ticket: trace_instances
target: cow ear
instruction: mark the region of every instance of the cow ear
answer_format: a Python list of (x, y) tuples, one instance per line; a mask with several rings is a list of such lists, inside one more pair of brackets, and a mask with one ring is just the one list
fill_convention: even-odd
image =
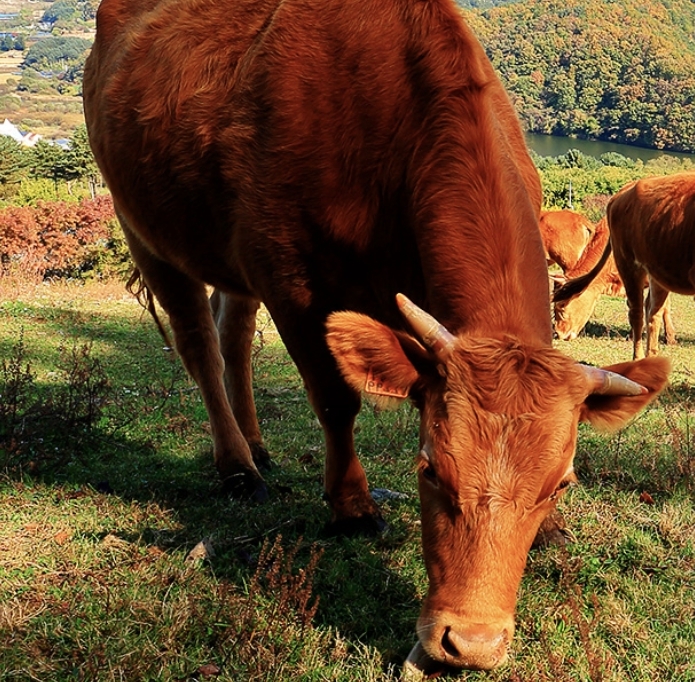
[(667, 384), (670, 371), (670, 361), (663, 357), (651, 357), (645, 359), (608, 366), (603, 368), (624, 376), (648, 389), (646, 394), (634, 396), (604, 395), (592, 394), (587, 397), (581, 409), (580, 420), (591, 423), (597, 429), (603, 431), (613, 431), (622, 427), (643, 408), (655, 399)]
[(366, 398), (384, 408), (394, 408), (409, 396), (412, 387), (420, 376), (416, 366), (424, 362), (432, 363), (428, 353), (411, 338), (396, 332), (367, 316), (352, 312), (339, 312), (331, 315), (327, 321), (327, 343), (343, 375), (350, 386), (364, 394)]

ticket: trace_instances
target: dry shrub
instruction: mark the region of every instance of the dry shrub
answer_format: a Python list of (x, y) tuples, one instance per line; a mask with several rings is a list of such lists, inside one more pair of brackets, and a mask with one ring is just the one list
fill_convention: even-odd
[(308, 561), (303, 568), (295, 569), (297, 555), (303, 544), (302, 537), (287, 551), (282, 544), (282, 536), (278, 535), (272, 544), (266, 540), (260, 552), (256, 569), (248, 585), (248, 592), (240, 607), (238, 601), (234, 599), (235, 618), (225, 635), (224, 649), (228, 651), (225, 668), (232, 669), (246, 680), (266, 680), (269, 670), (278, 670), (296, 665), (302, 656), (298, 656), (299, 651), (306, 646), (305, 636), (309, 631), (318, 606), (318, 597), (312, 598), (314, 575), (323, 550), (312, 545)]
[[(565, 624), (576, 631), (581, 649), (584, 655), (588, 669), (588, 679), (592, 682), (602, 682), (610, 675), (615, 663), (609, 652), (601, 650), (596, 644), (592, 635), (600, 625), (601, 609), (597, 596), (593, 593), (588, 596), (592, 613), (588, 619), (582, 611), (586, 601), (579, 578), (583, 563), (581, 557), (571, 557), (565, 548), (559, 554), (559, 567), (561, 572), (559, 588), (566, 596), (560, 608), (560, 616)], [(543, 631), (540, 638), (547, 657), (552, 679), (557, 681), (576, 679), (573, 669), (575, 661), (566, 660), (553, 649)], [(567, 669), (567, 663), (571, 664), (570, 670)]]

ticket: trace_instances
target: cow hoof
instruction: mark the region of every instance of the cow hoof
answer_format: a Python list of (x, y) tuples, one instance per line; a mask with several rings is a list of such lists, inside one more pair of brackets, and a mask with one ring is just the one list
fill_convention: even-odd
[(259, 443), (251, 443), (250, 446), (251, 453), (254, 463), (259, 470), (268, 471), (272, 468), (273, 463), (269, 453), (263, 444)]
[(250, 471), (243, 471), (228, 477), (223, 482), (223, 491), (236, 499), (261, 503), (266, 502), (269, 498), (268, 489), (265, 482), (257, 473)]
[(381, 515), (365, 514), (358, 517), (345, 518), (332, 521), (326, 524), (324, 531), (325, 535), (333, 537), (337, 536), (354, 537), (359, 535), (371, 537), (375, 537), (385, 532), (388, 526)]

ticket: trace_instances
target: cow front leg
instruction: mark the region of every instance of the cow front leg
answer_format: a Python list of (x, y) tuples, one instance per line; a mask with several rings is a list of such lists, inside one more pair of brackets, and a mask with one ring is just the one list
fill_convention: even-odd
[(324, 431), (326, 450), (324, 481), (325, 498), (330, 506), (332, 515), (327, 528), (329, 533), (345, 535), (364, 534), (374, 535), (384, 530), (386, 526), (379, 509), (370, 494), (365, 472), (355, 452), (353, 431), (355, 418), (360, 408), (360, 396), (346, 384), (325, 342), (324, 317), (304, 315), (297, 315), (296, 319), (287, 316), (287, 311), (271, 311), (271, 315), (277, 325), (287, 349), (302, 375), (311, 405)]
[(624, 283), (626, 293), (628, 309), (628, 317), (630, 326), (633, 345), (633, 359), (639, 359), (644, 358), (644, 348), (642, 338), (644, 327), (644, 295), (645, 275), (635, 272), (629, 272), (627, 276), (621, 271), (620, 273)]
[(659, 332), (661, 324), (662, 312), (666, 306), (669, 295), (669, 291), (663, 288), (650, 277), (648, 292), (645, 303), (645, 313), (647, 328), (647, 333), (646, 356), (658, 355), (658, 344)]
[(254, 463), (249, 446), (236, 421), (228, 400), (223, 381), (224, 364), (220, 350), (219, 340), (205, 286), (153, 256), (124, 224), (124, 229), (131, 252), (146, 284), (168, 315), (173, 333), (176, 348), (186, 369), (199, 387), (209, 417), (213, 440), (215, 464), (225, 488), (235, 496), (263, 501), (267, 498), (267, 488)]
[(256, 316), (259, 306), (258, 301), (239, 297), (215, 290), (209, 300), (218, 331), (221, 351), (224, 361), (224, 381), (227, 394), (236, 421), (250, 448), (253, 459), (257, 467), (268, 469), (271, 464), (270, 456), (264, 444), (257, 418), (253, 389), (251, 359), (252, 344), (256, 329)]

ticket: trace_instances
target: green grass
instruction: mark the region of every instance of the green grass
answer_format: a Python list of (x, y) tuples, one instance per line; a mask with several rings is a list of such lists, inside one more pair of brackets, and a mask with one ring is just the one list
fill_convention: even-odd
[[(276, 465), (267, 477), (272, 499), (262, 507), (231, 500), (222, 494), (213, 466), (207, 419), (197, 389), (164, 346), (152, 323), (118, 285), (16, 287), (0, 282), (0, 431), (0, 680), (395, 680), (415, 639), (414, 626), (427, 583), (420, 550), (418, 505), (413, 462), (417, 445), (417, 414), (410, 408), (386, 413), (364, 406), (355, 438), (372, 486), (405, 492), (409, 498), (383, 503), (390, 531), (376, 539), (338, 539), (322, 534), (330, 513), (322, 499), (323, 442), (321, 430), (308, 405), (300, 380), (270, 322), (263, 317), (254, 360), (259, 418)], [(566, 547), (532, 552), (519, 594), (517, 630), (509, 666), (492, 673), (460, 673), (461, 680), (695, 681), (695, 381), (695, 307), (690, 299), (677, 296), (672, 308), (680, 345), (661, 349), (673, 362), (672, 385), (658, 402), (620, 433), (609, 437), (581, 428), (576, 463), (581, 485), (565, 495), (561, 508), (577, 540)], [(624, 300), (605, 298), (583, 337), (558, 346), (578, 360), (606, 364), (631, 359)], [(15, 386), (20, 419), (7, 414), (8, 383)], [(215, 553), (195, 560), (187, 557), (204, 538)]]

